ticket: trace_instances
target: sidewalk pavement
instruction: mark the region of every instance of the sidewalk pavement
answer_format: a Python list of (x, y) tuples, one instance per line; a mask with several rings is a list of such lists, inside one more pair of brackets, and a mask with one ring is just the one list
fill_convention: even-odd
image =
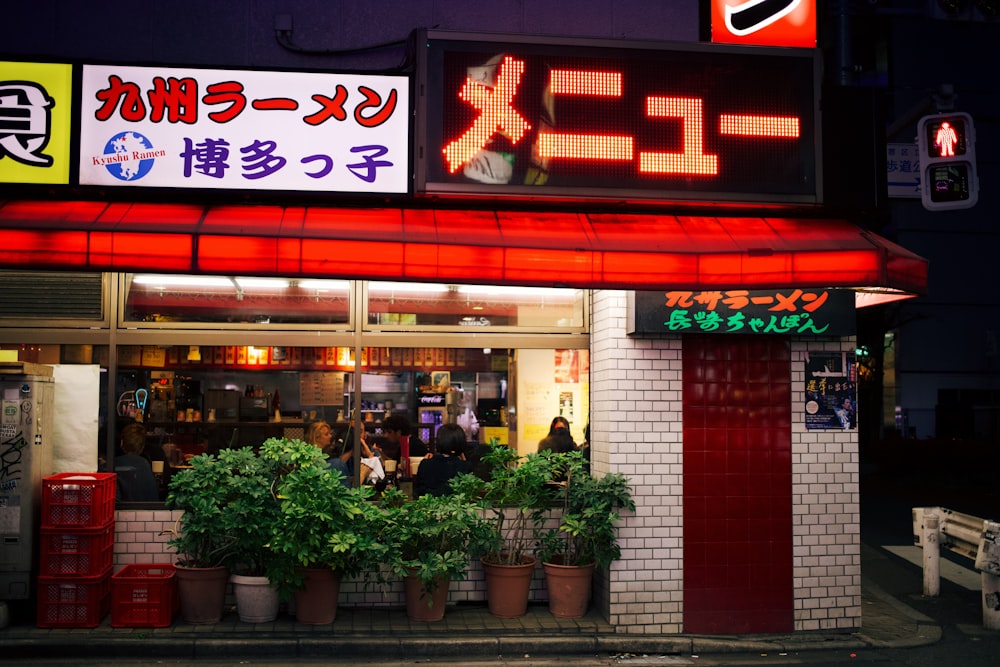
[[(169, 628), (111, 628), (109, 616), (95, 629), (43, 629), (28, 625), (13, 625), (0, 631), (0, 661), (32, 658), (99, 657), (176, 659), (279, 658), (324, 658), (341, 660), (420, 659), (448, 659), (484, 660), (573, 656), (608, 657), (635, 655), (670, 655), (685, 656), (755, 652), (775, 654), (829, 649), (851, 651), (868, 648), (909, 647), (931, 644), (941, 640), (941, 629), (934, 620), (908, 607), (865, 573), (865, 563), (887, 558), (884, 551), (862, 544), (862, 628), (854, 633), (795, 632), (791, 634), (714, 636), (674, 635), (654, 636), (619, 634), (594, 610), (582, 619), (558, 619), (550, 615), (546, 605), (531, 605), (525, 617), (503, 620), (490, 615), (484, 605), (461, 605), (449, 607), (442, 622), (411, 622), (402, 609), (340, 608), (332, 626), (303, 626), (283, 612), (273, 623), (251, 624), (239, 622), (234, 610), (229, 610), (221, 623), (207, 626), (184, 624), (178, 617)], [(885, 569), (873, 567), (875, 574)]]

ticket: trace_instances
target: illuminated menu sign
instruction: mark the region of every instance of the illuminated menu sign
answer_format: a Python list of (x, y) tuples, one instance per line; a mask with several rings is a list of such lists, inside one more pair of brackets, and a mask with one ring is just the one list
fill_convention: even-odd
[(854, 291), (831, 289), (788, 289), (772, 290), (706, 290), (638, 291), (627, 294), (629, 333), (744, 334), (818, 336), (850, 336), (856, 332), (855, 302)]
[(416, 192), (524, 197), (554, 197), (798, 203), (818, 203), (822, 200), (817, 175), (819, 116), (817, 109), (818, 64), (813, 50), (759, 48), (698, 44), (654, 45), (637, 49), (636, 43), (545, 39), (532, 40), (429, 32), (418, 44)]

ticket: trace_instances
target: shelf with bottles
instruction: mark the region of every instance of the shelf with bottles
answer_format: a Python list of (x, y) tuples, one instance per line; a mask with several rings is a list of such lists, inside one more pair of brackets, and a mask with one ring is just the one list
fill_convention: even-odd
[[(175, 345), (166, 347), (158, 345), (118, 346), (118, 366), (122, 369), (170, 370), (180, 372), (222, 370), (257, 371), (334, 371), (353, 372), (356, 368), (353, 347), (224, 346), (214, 345)], [(367, 347), (362, 350), (361, 369), (366, 373), (389, 371), (419, 372), (431, 369), (445, 371), (485, 371), (494, 368), (500, 354), (498, 350), (487, 354), (480, 348), (379, 348)]]

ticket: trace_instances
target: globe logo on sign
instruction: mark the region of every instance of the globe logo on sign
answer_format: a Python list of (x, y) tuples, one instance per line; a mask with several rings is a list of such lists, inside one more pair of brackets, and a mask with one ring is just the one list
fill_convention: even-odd
[(117, 179), (124, 181), (134, 181), (142, 179), (151, 169), (155, 161), (156, 156), (163, 155), (163, 151), (154, 151), (150, 140), (144, 136), (134, 131), (118, 133), (110, 139), (105, 146), (102, 162), (109, 173)]

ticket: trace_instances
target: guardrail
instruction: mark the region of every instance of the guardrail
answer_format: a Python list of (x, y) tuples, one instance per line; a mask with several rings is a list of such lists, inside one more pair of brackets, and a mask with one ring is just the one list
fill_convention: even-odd
[(913, 508), (914, 543), (923, 549), (923, 595), (936, 598), (940, 592), (940, 548), (943, 547), (974, 562), (974, 567), (981, 572), (982, 584), (982, 603), (984, 628), (1000, 630), (1000, 523), (995, 522), (939, 507)]

